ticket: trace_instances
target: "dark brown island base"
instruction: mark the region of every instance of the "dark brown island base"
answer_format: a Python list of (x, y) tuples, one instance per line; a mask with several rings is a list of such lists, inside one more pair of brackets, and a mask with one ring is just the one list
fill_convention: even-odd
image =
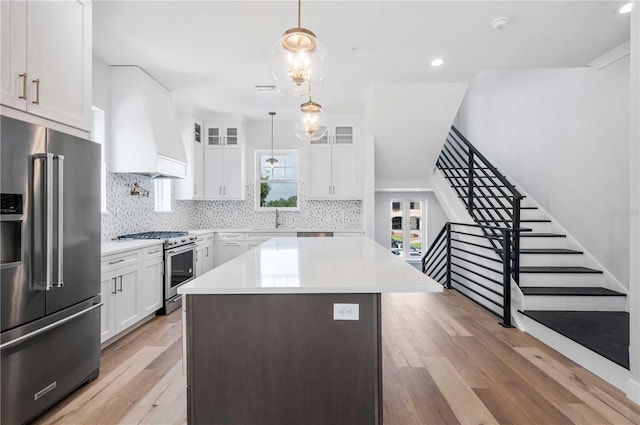
[(314, 239), (279, 238), (270, 241), (206, 274), (181, 288), (185, 297), (188, 424), (215, 425), (360, 425), (382, 424), (381, 304), (380, 292), (437, 292), (442, 287), (368, 238)]

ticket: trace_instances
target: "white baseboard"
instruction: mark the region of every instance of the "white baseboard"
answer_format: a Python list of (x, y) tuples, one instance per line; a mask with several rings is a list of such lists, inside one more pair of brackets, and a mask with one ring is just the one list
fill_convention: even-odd
[(634, 381), (633, 379), (629, 379), (627, 383), (627, 385), (626, 396), (632, 401), (640, 405), (640, 382)]

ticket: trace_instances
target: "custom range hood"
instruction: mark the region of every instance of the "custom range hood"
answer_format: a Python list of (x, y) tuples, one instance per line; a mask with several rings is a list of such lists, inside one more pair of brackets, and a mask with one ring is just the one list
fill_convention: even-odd
[(137, 66), (111, 66), (111, 137), (112, 157), (111, 172), (140, 174), (152, 177), (173, 177), (182, 178), (186, 177), (187, 161), (175, 111), (169, 90)]

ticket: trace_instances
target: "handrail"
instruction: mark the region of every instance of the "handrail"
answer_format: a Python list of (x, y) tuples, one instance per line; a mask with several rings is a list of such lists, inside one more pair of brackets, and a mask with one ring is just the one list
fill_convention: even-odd
[(509, 190), (514, 196), (520, 199), (523, 199), (523, 195), (502, 175), (498, 171), (474, 146), (470, 143), (462, 133), (453, 126), (451, 128), (453, 131), (468, 148), (488, 167)]
[(497, 250), (503, 250), (501, 239), (503, 227), (515, 230), (511, 233), (512, 261), (511, 269), (514, 282), (519, 283), (520, 232), (527, 231), (520, 226), (520, 205), (524, 196), (469, 141), (458, 129), (452, 126), (446, 141), (436, 165), (443, 173), (452, 186), (459, 198), (463, 201), (470, 216), (480, 225), (484, 225), (481, 230), (489, 240), (491, 246)]
[[(496, 307), (502, 309), (502, 326), (511, 327), (511, 301), (512, 249), (511, 241), (514, 235), (526, 229), (513, 229), (505, 227), (487, 226), (466, 223), (446, 222), (422, 258), (422, 271), (447, 288), (459, 290), (462, 288), (475, 294)], [(483, 238), (489, 243), (497, 236), (489, 236), (485, 233), (489, 230), (496, 231), (501, 234), (499, 249), (492, 248), (497, 255), (496, 259), (470, 252), (469, 253), (502, 265), (501, 269), (496, 269), (471, 259), (465, 258), (463, 254), (452, 254), (452, 248), (459, 251), (468, 252), (451, 245), (453, 243), (479, 246), (478, 244), (466, 241), (465, 237), (473, 236)], [(478, 235), (451, 229), (457, 226), (471, 228), (478, 228), (486, 234)], [(487, 292), (503, 298), (501, 303), (488, 296)], [(501, 280), (488, 276), (486, 272), (501, 275)], [(475, 267), (485, 271), (481, 272), (468, 267)], [(444, 259), (446, 266), (440, 267)], [(466, 281), (461, 282), (460, 277)], [(455, 280), (451, 275), (456, 275)]]

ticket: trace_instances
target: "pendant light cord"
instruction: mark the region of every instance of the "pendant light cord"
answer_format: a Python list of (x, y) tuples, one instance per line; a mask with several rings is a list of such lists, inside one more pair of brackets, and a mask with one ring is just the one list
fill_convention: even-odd
[(269, 112), (269, 113), (271, 116), (271, 158), (273, 158), (273, 123), (274, 115), (277, 113), (273, 112)]
[(298, 28), (301, 28), (301, 0), (298, 0)]

